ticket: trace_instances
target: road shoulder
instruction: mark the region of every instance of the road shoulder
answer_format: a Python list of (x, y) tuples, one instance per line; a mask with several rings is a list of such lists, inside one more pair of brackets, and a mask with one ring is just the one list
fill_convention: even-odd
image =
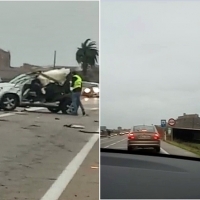
[(79, 169), (59, 199), (60, 200), (64, 200), (68, 199), (73, 200), (98, 200), (99, 198), (99, 142), (98, 140), (84, 161), (81, 165)]
[(199, 156), (193, 153), (183, 149), (179, 147), (177, 147), (166, 142), (162, 141), (161, 142), (161, 146), (164, 150), (170, 154), (175, 155), (185, 156), (194, 157), (198, 157), (199, 159)]

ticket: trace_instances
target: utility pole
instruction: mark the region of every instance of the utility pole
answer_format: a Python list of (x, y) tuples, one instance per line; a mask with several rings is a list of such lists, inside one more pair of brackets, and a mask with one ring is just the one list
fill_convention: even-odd
[(53, 67), (55, 70), (56, 60), (56, 51), (54, 51), (54, 60)]

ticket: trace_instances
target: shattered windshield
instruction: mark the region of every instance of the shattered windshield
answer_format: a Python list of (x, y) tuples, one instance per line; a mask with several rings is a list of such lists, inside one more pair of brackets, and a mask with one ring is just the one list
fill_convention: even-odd
[(27, 81), (27, 80), (31, 80), (33, 77), (29, 75), (25, 74), (22, 74), (18, 76), (11, 80), (9, 83), (14, 84), (21, 84)]

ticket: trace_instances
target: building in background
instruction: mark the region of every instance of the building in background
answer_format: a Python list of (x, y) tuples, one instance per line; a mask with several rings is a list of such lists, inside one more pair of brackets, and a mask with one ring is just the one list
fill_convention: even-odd
[(176, 124), (175, 127), (186, 128), (193, 128), (200, 129), (200, 118), (198, 114), (188, 114), (184, 113), (183, 116), (179, 116), (176, 120)]
[[(42, 66), (38, 66), (31, 64), (27, 63), (23, 63), (23, 65), (18, 67), (14, 67), (10, 66), (11, 64), (11, 55), (9, 51), (5, 51), (2, 49), (0, 49), (0, 75), (2, 80), (6, 82), (7, 81), (9, 81), (15, 77), (21, 74), (30, 72), (35, 71), (42, 70), (40, 71), (50, 70), (54, 68), (53, 65)], [(88, 79), (87, 81), (100, 83), (99, 82), (99, 67), (98, 65), (93, 68), (88, 70)], [(80, 66), (55, 66), (56, 69), (63, 68), (67, 68), (73, 70), (79, 71), (82, 70)], [(79, 73), (82, 74), (82, 72)]]
[(100, 126), (100, 130), (102, 131), (106, 131), (107, 127), (105, 126)]

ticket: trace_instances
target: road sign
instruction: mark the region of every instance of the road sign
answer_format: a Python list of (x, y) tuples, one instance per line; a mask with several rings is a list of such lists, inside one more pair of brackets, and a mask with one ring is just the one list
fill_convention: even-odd
[(173, 126), (177, 123), (176, 122), (175, 119), (171, 118), (168, 120), (168, 125)]
[(166, 120), (161, 120), (161, 127), (166, 127)]
[(172, 132), (170, 127), (169, 129), (168, 127), (168, 134), (171, 135), (171, 131)]

